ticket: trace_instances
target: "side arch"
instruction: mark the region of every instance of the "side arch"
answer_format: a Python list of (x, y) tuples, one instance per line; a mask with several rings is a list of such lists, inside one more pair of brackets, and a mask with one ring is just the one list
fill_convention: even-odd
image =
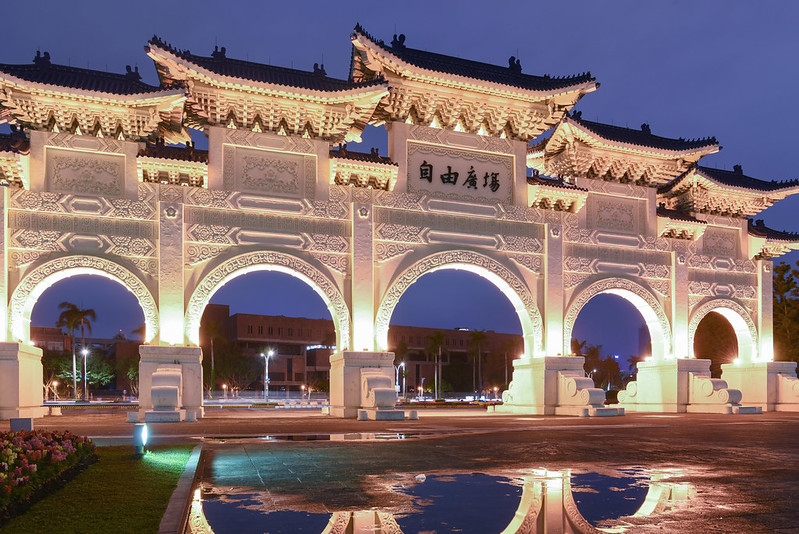
[(9, 314), (8, 335), (10, 340), (26, 342), (30, 342), (30, 321), (32, 309), (44, 291), (56, 283), (73, 276), (84, 274), (99, 275), (117, 282), (133, 293), (143, 311), (146, 329), (145, 342), (151, 342), (158, 334), (158, 306), (152, 294), (143, 281), (134, 273), (116, 262), (103, 257), (86, 255), (75, 255), (54, 259), (41, 264), (25, 275), (14, 290), (9, 303)]
[(699, 324), (706, 315), (712, 312), (717, 312), (727, 319), (734, 330), (738, 344), (738, 357), (745, 363), (756, 361), (758, 356), (757, 352), (758, 334), (756, 326), (746, 309), (735, 300), (721, 298), (707, 301), (695, 309), (689, 322), (689, 346), (693, 349), (696, 331)]
[(671, 356), (671, 327), (668, 317), (654, 294), (646, 287), (629, 279), (612, 277), (598, 280), (592, 283), (577, 293), (573, 298), (567, 309), (564, 320), (564, 354), (570, 353), (572, 332), (578, 315), (587, 302), (599, 294), (612, 294), (620, 296), (632, 304), (641, 314), (649, 330), (652, 341), (652, 357), (657, 360)]
[(488, 256), (468, 250), (456, 250), (435, 253), (416, 262), (395, 278), (383, 296), (377, 314), (375, 324), (375, 341), (378, 352), (388, 350), (388, 335), (389, 323), (395, 307), (408, 287), (425, 274), (446, 269), (456, 269), (469, 271), (479, 275), (491, 282), (509, 299), (519, 317), (524, 338), (525, 354), (529, 356), (537, 355), (542, 352), (543, 322), (533, 295), (520, 276), (498, 261)]
[(346, 350), (350, 343), (350, 319), (349, 308), (343, 296), (334, 283), (321, 271), (309, 263), (295, 256), (285, 253), (273, 251), (257, 251), (238, 255), (226, 260), (207, 273), (192, 292), (186, 311), (185, 320), (185, 337), (192, 344), (199, 345), (199, 336), (200, 322), (203, 311), (217, 290), (233, 279), (248, 273), (258, 271), (276, 271), (291, 275), (305, 282), (321, 297), (331, 314), (336, 330), (338, 350)]

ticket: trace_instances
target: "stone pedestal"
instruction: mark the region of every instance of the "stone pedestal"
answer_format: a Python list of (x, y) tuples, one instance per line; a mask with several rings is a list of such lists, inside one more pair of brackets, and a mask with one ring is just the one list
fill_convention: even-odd
[(504, 413), (553, 415), (590, 416), (624, 415), (624, 409), (604, 407), (604, 392), (600, 389), (593, 387), (593, 381), (585, 377), (583, 357), (546, 357), (544, 358), (525, 358), (514, 361), (513, 379), (508, 390), (503, 393), (503, 405), (496, 407), (495, 412)]
[(711, 378), (710, 367), (710, 360), (700, 359), (672, 359), (674, 360), (646, 361), (638, 363), (637, 381), (630, 383), (624, 391), (619, 392), (619, 402), (625, 409), (633, 411), (682, 413), (686, 412), (701, 413), (759, 413), (760, 407), (740, 406), (741, 392), (731, 387), (723, 380)]
[[(382, 397), (379, 391), (376, 396), (369, 388), (369, 382), (380, 383), (379, 377), (385, 377), (393, 393), (394, 370), (394, 354), (389, 352), (339, 352), (330, 356), (330, 416), (342, 418), (399, 419), (404, 419), (404, 411), (392, 409), (396, 401), (396, 391), (392, 394), (391, 407), (385, 402), (376, 402), (375, 397)], [(364, 380), (368, 375), (369, 381)]]
[(182, 383), (180, 395), (181, 403), (179, 411), (185, 413), (185, 421), (195, 421), (203, 416), (203, 390), (202, 351), (200, 347), (180, 346), (160, 346), (140, 345), (139, 380), (139, 400), (140, 408), (137, 420), (143, 420), (147, 412), (154, 412), (151, 390), (153, 385), (152, 376), (160, 367), (171, 365), (180, 367)]
[(793, 362), (759, 362), (747, 364), (728, 364), (722, 365), (722, 378), (731, 386), (742, 391), (742, 403), (762, 406), (766, 411), (799, 411), (799, 380), (796, 373), (797, 364)]
[(42, 349), (25, 344), (2, 342), (0, 346), (0, 420), (7, 420), (13, 418), (34, 418), (43, 417), (47, 412), (47, 408), (43, 406), (43, 368), (41, 363)]

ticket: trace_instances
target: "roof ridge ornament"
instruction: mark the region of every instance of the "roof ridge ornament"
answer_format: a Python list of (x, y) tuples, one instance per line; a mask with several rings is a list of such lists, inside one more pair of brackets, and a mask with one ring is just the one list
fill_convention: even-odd
[(324, 66), (324, 64), (314, 63), (313, 67), (313, 71), (314, 75), (321, 76), (323, 77), (326, 76), (326, 72)]
[(219, 47), (215, 44), (214, 50), (211, 54), (211, 57), (217, 59), (226, 59), (226, 49), (223, 45), (220, 50)]
[(739, 175), (743, 175), (743, 173), (742, 166), (739, 164), (735, 164), (733, 167), (733, 171), (734, 173)]
[(137, 81), (141, 80), (141, 75), (140, 75), (138, 70), (138, 66), (135, 67), (135, 70), (132, 70), (130, 65), (126, 65), (126, 72), (125, 77), (130, 80)]
[(509, 60), (509, 68), (513, 73), (518, 74), (522, 74), (522, 69), (521, 65), (520, 60), (514, 56), (510, 56)]
[(641, 125), (641, 131), (646, 134), (651, 135), (652, 135), (651, 129), (649, 124), (648, 123), (644, 123), (642, 124)]
[(406, 38), (405, 34), (399, 34), (399, 38), (395, 33), (391, 43), (391, 47), (397, 49), (405, 49), (405, 42)]
[(37, 49), (36, 55), (33, 60), (33, 64), (40, 66), (48, 66), (51, 64), (50, 59), (50, 53), (46, 50), (42, 56), (41, 52)]

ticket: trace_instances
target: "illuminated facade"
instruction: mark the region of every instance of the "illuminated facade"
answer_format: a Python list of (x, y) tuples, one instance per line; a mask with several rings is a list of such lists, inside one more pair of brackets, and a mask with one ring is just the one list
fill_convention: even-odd
[[(393, 369), (386, 358), (389, 319), (404, 290), (427, 272), (463, 268), (485, 277), (507, 296), (518, 312), (525, 340), (503, 408), (517, 413), (603, 414), (596, 390), (584, 380), (581, 358), (569, 356), (571, 332), (580, 309), (594, 296), (606, 292), (626, 297), (643, 314), (653, 340), (651, 360), (640, 364), (638, 382), (621, 395), (626, 408), (665, 411), (731, 411), (743, 392), (743, 402), (771, 409), (796, 409), (795, 364), (772, 361), (771, 258), (797, 246), (797, 237), (751, 224), (748, 218), (799, 189), (796, 183), (761, 182), (742, 173), (698, 166), (698, 160), (719, 150), (715, 139), (669, 139), (653, 135), (646, 124), (637, 131), (585, 121), (570, 109), (599, 85), (590, 74), (563, 78), (527, 75), (514, 58), (503, 68), (407, 48), (403, 35), (386, 45), (357, 26), (352, 35), (351, 80), (332, 79), (317, 65), (311, 73), (228, 58), (223, 47), (207, 57), (176, 49), (154, 37), (145, 48), (157, 68), (161, 86), (144, 85), (135, 70), (122, 75), (55, 65), (47, 53), (28, 65), (0, 65), (0, 119), (25, 127), (0, 140), (3, 224), (2, 314), (8, 325), (0, 363), (35, 359), (28, 347), (30, 310), (45, 288), (69, 276), (93, 272), (118, 281), (135, 294), (144, 312), (148, 344), (142, 347), (142, 407), (147, 408), (148, 377), (159, 364), (178, 362), (183, 366), (183, 409), (202, 416), (199, 320), (212, 295), (229, 280), (255, 270), (283, 271), (308, 283), (327, 304), (335, 325), (338, 351), (331, 358), (332, 414), (355, 416), (348, 391), (361, 386), (344, 380), (353, 366)], [(728, 318), (738, 337), (739, 362), (723, 371), (727, 383), (709, 378), (709, 361), (693, 359), (693, 336), (703, 316), (715, 310)], [(366, 124), (386, 127), (390, 154), (355, 152), (341, 144), (358, 142)], [(0, 399), (1, 415), (35, 411), (41, 402)], [(187, 127), (206, 132), (209, 151), (167, 145), (189, 141)], [(33, 367), (19, 375), (21, 382), (38, 382)], [(555, 128), (549, 139), (531, 148), (530, 141)]]

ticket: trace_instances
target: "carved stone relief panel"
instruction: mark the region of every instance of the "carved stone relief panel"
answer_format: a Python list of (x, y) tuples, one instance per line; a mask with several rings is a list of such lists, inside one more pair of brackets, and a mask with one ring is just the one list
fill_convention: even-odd
[(121, 155), (101, 154), (47, 147), (45, 159), (45, 182), (48, 191), (66, 193), (111, 196), (122, 196), (124, 191), (125, 165), (125, 156)]
[(441, 197), (466, 201), (511, 203), (513, 199), (514, 167), (514, 160), (512, 156), (464, 150), (448, 147), (408, 142), (408, 193), (422, 192)]
[(408, 131), (408, 137), (412, 140), (416, 140), (428, 143), (461, 147), (478, 150), (509, 154), (513, 154), (514, 150), (513, 143), (511, 140), (493, 136), (485, 136), (453, 131), (445, 129), (433, 128), (420, 125), (412, 125)]
[(640, 210), (638, 200), (618, 198), (605, 195), (590, 195), (587, 202), (587, 223), (593, 228), (626, 234), (640, 234), (641, 224)]
[(708, 227), (705, 231), (702, 238), (702, 252), (706, 255), (716, 256), (737, 257), (739, 254), (739, 234), (737, 230), (728, 228)]
[(18, 190), (11, 193), (11, 209), (30, 211), (109, 217), (125, 219), (153, 220), (155, 215), (154, 203), (151, 198), (134, 201), (122, 198), (112, 198), (64, 194), (55, 192), (38, 192), (27, 190)]
[(279, 152), (254, 148), (246, 148), (239, 146), (225, 145), (223, 152), (223, 185), (226, 190), (275, 195), (296, 198), (314, 196), (316, 176), (316, 160), (315, 156)]

